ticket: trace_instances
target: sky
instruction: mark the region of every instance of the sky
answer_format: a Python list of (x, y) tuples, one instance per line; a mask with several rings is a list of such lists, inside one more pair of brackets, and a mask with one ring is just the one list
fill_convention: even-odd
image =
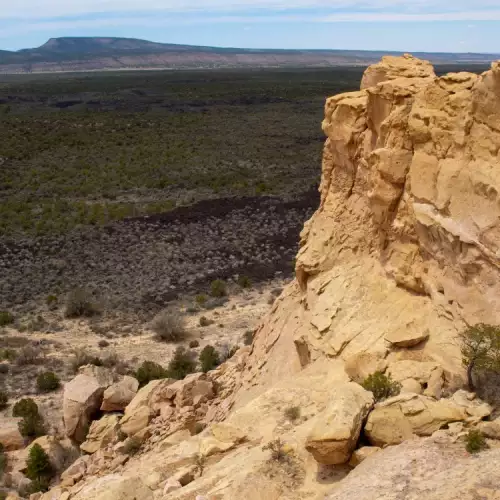
[(117, 36), (139, 38), (160, 42), (231, 47), (266, 48), (353, 49), (448, 52), (481, 52), (500, 53), (500, 0), (275, 0), (126, 0), (0, 0), (0, 49), (13, 50), (39, 46), (52, 37), (71, 36)]

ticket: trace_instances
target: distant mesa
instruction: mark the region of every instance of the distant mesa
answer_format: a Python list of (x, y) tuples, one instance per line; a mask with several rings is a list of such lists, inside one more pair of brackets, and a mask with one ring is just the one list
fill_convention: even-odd
[[(384, 55), (403, 55), (398, 52), (393, 52), (358, 50), (308, 50), (225, 48), (217, 47), (159, 43), (140, 39), (111, 37), (63, 37), (51, 38), (38, 48), (23, 49), (15, 52), (0, 50), (0, 73), (16, 73), (113, 70), (126, 69), (175, 69), (218, 68), (273, 67), (321, 67), (351, 65), (364, 66), (375, 63)], [(484, 64), (500, 58), (500, 54), (446, 53), (415, 53), (415, 56), (427, 59), (436, 64)]]

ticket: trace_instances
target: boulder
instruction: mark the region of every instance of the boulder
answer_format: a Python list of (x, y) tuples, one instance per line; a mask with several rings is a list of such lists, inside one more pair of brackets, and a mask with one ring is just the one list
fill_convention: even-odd
[(387, 334), (384, 338), (394, 347), (411, 347), (417, 345), (422, 342), (429, 338), (429, 331), (423, 331), (408, 329), (397, 329), (399, 330), (394, 330)]
[(401, 382), (401, 389), (400, 393), (408, 393), (421, 394), (422, 392), (422, 387), (420, 383), (414, 379), (410, 378), (406, 379)]
[(181, 488), (183, 488), (182, 487), (181, 483), (177, 480), (173, 478), (169, 478), (165, 484), (163, 491), (163, 495), (166, 495)]
[(141, 478), (134, 476), (125, 476), (121, 474), (109, 474), (98, 478), (86, 485), (74, 495), (71, 500), (150, 500), (154, 497), (152, 490), (142, 482)]
[(123, 411), (128, 404), (134, 399), (139, 387), (139, 383), (137, 379), (126, 375), (122, 380), (109, 386), (104, 392), (103, 397), (103, 401), (101, 407), (101, 411)]
[(23, 436), (19, 432), (18, 424), (21, 419), (15, 418), (2, 417), (0, 429), (0, 443), (2, 443), (5, 451), (12, 451), (24, 448), (25, 445)]
[(338, 384), (331, 393), (331, 403), (325, 410), (316, 416), (316, 422), (306, 441), (306, 448), (319, 463), (333, 465), (347, 462), (354, 450), (359, 437), (363, 422), (373, 405), (373, 395), (357, 384), (351, 382)]
[(100, 386), (105, 388), (111, 386), (116, 380), (117, 376), (111, 369), (104, 367), (90, 364), (79, 367), (78, 373), (84, 375), (91, 377), (97, 380), (97, 381)]
[(207, 436), (202, 438), (200, 445), (200, 453), (204, 456), (209, 456), (218, 453), (223, 453), (233, 448), (247, 439), (246, 433), (242, 430), (236, 427), (226, 423), (220, 423), (211, 425)]
[(78, 442), (83, 442), (92, 419), (100, 407), (105, 386), (101, 385), (96, 378), (84, 374), (80, 374), (64, 386), (63, 407), (63, 417), (67, 436)]
[(111, 415), (104, 415), (101, 419), (94, 421), (91, 425), (85, 442), (80, 445), (80, 449), (85, 452), (91, 454), (103, 448), (117, 440), (119, 425), (119, 416), (115, 414)]
[(61, 477), (62, 480), (69, 478), (74, 478), (76, 477), (80, 478), (84, 476), (90, 459), (90, 457), (86, 455), (80, 457), (67, 468), (62, 472)]
[(478, 423), (477, 427), (485, 436), (491, 439), (500, 440), (500, 418), (492, 421), (483, 421)]
[(400, 395), (378, 404), (368, 417), (364, 430), (365, 435), (371, 443), (376, 446), (394, 445), (409, 439), (414, 435), (423, 436), (428, 436), (444, 426), (452, 422), (463, 421), (468, 417), (464, 410), (449, 400), (435, 400), (425, 396), (414, 394), (400, 394)]
[(487, 403), (477, 398), (474, 393), (471, 393), (464, 390), (459, 390), (454, 393), (450, 400), (457, 405), (465, 410), (466, 414), (470, 416), (480, 420), (491, 415), (493, 410), (491, 406)]
[(120, 423), (120, 428), (123, 432), (129, 436), (133, 436), (144, 430), (148, 426), (153, 414), (151, 410), (148, 406), (142, 406), (131, 413), (126, 413)]
[(355, 467), (365, 460), (367, 458), (375, 453), (380, 452), (381, 448), (373, 446), (364, 446), (354, 451), (349, 461), (349, 466)]
[(363, 352), (351, 356), (345, 360), (345, 371), (353, 381), (360, 383), (370, 375), (378, 371), (383, 372), (387, 369), (387, 362), (384, 358), (384, 353), (377, 353)]
[(411, 360), (401, 360), (399, 361), (395, 361), (390, 363), (387, 371), (393, 380), (401, 382), (407, 379), (413, 379), (422, 384), (428, 382), (432, 372), (437, 369), (440, 369), (437, 363), (431, 362), (423, 362)]

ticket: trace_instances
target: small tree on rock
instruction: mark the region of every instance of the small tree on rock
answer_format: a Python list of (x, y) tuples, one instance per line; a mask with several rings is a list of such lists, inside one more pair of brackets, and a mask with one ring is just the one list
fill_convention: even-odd
[(500, 327), (489, 325), (482, 323), (467, 327), (460, 335), (460, 346), (462, 357), (462, 361), (467, 370), (467, 380), (469, 389), (474, 391), (474, 375), (483, 372), (500, 372)]
[(54, 475), (54, 470), (48, 455), (39, 444), (35, 443), (30, 449), (28, 458), (26, 462), (26, 468), (25, 475), (37, 485), (39, 486), (39, 490), (43, 491), (47, 489), (51, 479)]

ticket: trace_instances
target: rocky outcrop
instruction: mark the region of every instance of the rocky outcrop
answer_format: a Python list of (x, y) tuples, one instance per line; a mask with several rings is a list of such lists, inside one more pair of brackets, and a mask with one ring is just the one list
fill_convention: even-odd
[(21, 419), (15, 418), (2, 418), (2, 424), (0, 428), (0, 443), (2, 443), (4, 451), (10, 451), (20, 449), (24, 447), (24, 440), (23, 436), (19, 432), (18, 424)]
[(406, 359), (436, 363), (444, 370), (444, 377), (464, 376), (455, 335), (466, 325), (480, 322), (500, 324), (500, 206), (497, 201), (500, 190), (500, 163), (497, 152), (500, 145), (500, 61), (484, 74), (453, 73), (437, 78), (430, 64), (408, 56), (401, 58), (387, 57), (367, 70), (360, 90), (331, 97), (326, 102), (323, 129), (327, 137), (323, 154), (320, 207), (303, 228), (296, 264), (296, 280), (286, 288), (256, 334), (246, 373), (235, 402), (238, 407), (282, 377), (289, 377), (319, 357), (339, 357), (345, 360), (360, 353), (376, 353), (395, 361), (391, 353), (418, 344), (418, 355)]
[(135, 377), (125, 376), (122, 380), (109, 386), (104, 392), (103, 397), (103, 401), (101, 405), (101, 411), (123, 411), (128, 404), (130, 403), (137, 393), (139, 387), (139, 383)]
[(93, 422), (86, 437), (86, 441), (79, 446), (81, 450), (87, 453), (93, 453), (117, 440), (119, 425), (119, 419), (118, 415), (113, 414), (111, 415), (106, 415), (100, 419)]
[(389, 448), (369, 457), (334, 488), (326, 500), (397, 500), (421, 498), (427, 500), (455, 500), (459, 499), (470, 500), (478, 498), (492, 500), (498, 498), (498, 485), (500, 481), (500, 470), (496, 465), (500, 459), (500, 450), (496, 449), (483, 453), (478, 457), (467, 456), (460, 445), (436, 444), (432, 438), (424, 440), (414, 440)]

